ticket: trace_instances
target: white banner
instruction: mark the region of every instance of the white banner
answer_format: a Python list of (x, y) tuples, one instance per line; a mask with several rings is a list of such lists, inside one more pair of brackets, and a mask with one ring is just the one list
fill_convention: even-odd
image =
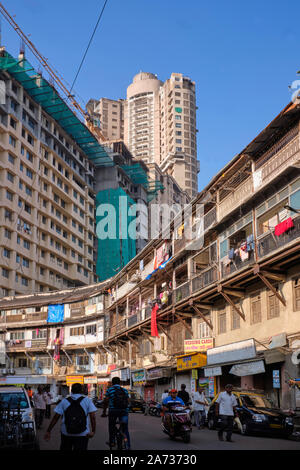
[(234, 375), (244, 377), (242, 376), (247, 376), (256, 374), (263, 373), (265, 372), (264, 361), (255, 361), (257, 362), (253, 362), (238, 364), (233, 365), (229, 372), (229, 373)]

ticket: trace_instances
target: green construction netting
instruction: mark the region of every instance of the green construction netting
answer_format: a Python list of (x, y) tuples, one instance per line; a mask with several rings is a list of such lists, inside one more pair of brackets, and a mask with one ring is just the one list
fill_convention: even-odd
[(113, 162), (105, 150), (85, 125), (76, 115), (59, 95), (53, 86), (38, 73), (26, 59), (17, 60), (5, 51), (4, 56), (0, 57), (0, 69), (6, 71), (17, 80), (32, 98), (67, 132), (74, 140), (93, 163), (97, 166), (112, 166)]
[(139, 163), (132, 165), (125, 165), (121, 166), (121, 167), (131, 179), (134, 184), (142, 184), (148, 193), (148, 201), (150, 201), (156, 197), (157, 192), (164, 189), (163, 184), (159, 181), (148, 179), (147, 175)]

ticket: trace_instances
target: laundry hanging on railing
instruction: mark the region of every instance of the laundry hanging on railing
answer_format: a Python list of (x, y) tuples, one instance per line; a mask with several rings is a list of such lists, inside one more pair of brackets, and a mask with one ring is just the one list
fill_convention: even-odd
[(289, 217), (289, 218), (282, 222), (277, 225), (276, 225), (274, 233), (276, 236), (280, 236), (281, 235), (291, 228), (295, 226), (291, 217)]
[(158, 304), (156, 303), (153, 307), (151, 313), (151, 336), (155, 337), (159, 337), (158, 333), (157, 322), (157, 312), (159, 308)]

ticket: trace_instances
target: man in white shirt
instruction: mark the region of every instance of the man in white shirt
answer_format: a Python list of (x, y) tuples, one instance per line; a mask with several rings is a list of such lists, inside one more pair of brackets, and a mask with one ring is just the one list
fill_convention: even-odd
[(195, 419), (195, 423), (198, 429), (203, 429), (204, 427), (206, 415), (205, 408), (205, 404), (207, 404), (207, 402), (205, 398), (205, 395), (203, 391), (199, 392), (197, 391), (192, 394), (193, 403), (193, 407)]
[(34, 392), (33, 398), (32, 398), (35, 410), (35, 417), (37, 429), (40, 429), (42, 425), (45, 413), (46, 407), (46, 398), (45, 393), (42, 387), (42, 386), (39, 385), (35, 394)]
[(162, 394), (161, 398), (161, 402), (163, 402), (165, 398), (167, 398), (169, 396), (169, 392), (166, 388)]
[(225, 391), (220, 393), (215, 403), (216, 405), (215, 413), (216, 417), (220, 416), (221, 420), (221, 424), (220, 428), (218, 432), (218, 437), (220, 441), (223, 441), (223, 433), (226, 429), (226, 439), (228, 442), (232, 442), (231, 437), (233, 428), (233, 424), (234, 416), (237, 416), (236, 405), (237, 407), (237, 401), (235, 397), (232, 393), (233, 387), (230, 383), (225, 387)]
[[(50, 440), (50, 434), (52, 429), (60, 418), (62, 416), (61, 435), (61, 443), (60, 450), (87, 450), (88, 444), (88, 439), (94, 436), (96, 429), (96, 424), (95, 413), (97, 410), (92, 401), (87, 397), (82, 394), (82, 385), (77, 383), (72, 385), (71, 396), (62, 400), (56, 407), (54, 411), (54, 415), (50, 424), (44, 437), (45, 440)], [(71, 417), (70, 415), (70, 410), (66, 413), (67, 410), (71, 405), (74, 410)], [(91, 422), (91, 432), (89, 425), (89, 417)], [(78, 406), (82, 408), (78, 414)], [(71, 428), (73, 431), (69, 432)]]

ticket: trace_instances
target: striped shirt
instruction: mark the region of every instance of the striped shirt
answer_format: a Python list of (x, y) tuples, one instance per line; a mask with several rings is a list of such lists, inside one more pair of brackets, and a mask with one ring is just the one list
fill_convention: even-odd
[[(105, 398), (108, 398), (109, 400), (109, 409), (115, 409), (114, 404), (114, 397), (117, 389), (121, 389), (124, 391), (128, 398), (129, 398), (129, 396), (128, 391), (117, 384), (115, 384), (107, 389), (105, 396)], [(123, 410), (129, 413), (129, 408), (127, 408)]]

